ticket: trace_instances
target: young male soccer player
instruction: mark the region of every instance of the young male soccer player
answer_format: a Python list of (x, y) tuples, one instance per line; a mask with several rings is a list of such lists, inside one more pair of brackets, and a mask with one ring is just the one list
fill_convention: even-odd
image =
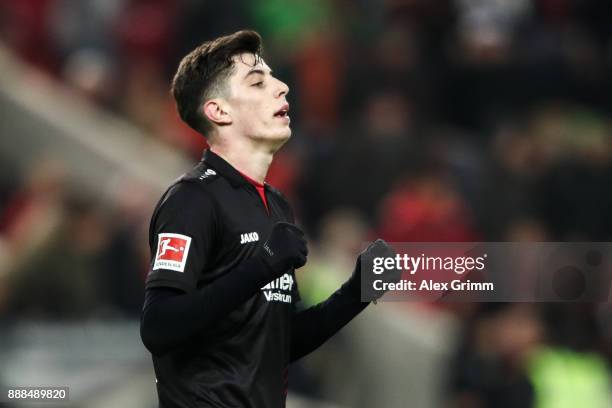
[(210, 145), (201, 162), (169, 188), (156, 206), (150, 225), (151, 269), (146, 281), (146, 294), (141, 323), (141, 338), (153, 355), (160, 407), (285, 407), (289, 363), (315, 350), (369, 304), (360, 300), (360, 264), (362, 256), (389, 248), (379, 239), (358, 257), (355, 269), (350, 279), (325, 302), (299, 312), (295, 306), (299, 298), (294, 271), (306, 263), (307, 245), (302, 231), (296, 226), (290, 206), (279, 192), (264, 182), (273, 155), (291, 136), (287, 85), (277, 79), (261, 57), (261, 37), (254, 31), (241, 31), (202, 44), (183, 59), (174, 78), (172, 90), (180, 116), (186, 123), (206, 136)]

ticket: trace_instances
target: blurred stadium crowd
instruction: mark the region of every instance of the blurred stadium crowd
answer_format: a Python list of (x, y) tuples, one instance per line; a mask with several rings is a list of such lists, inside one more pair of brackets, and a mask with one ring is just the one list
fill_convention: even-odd
[[(293, 138), (275, 159), (268, 180), (290, 198), (310, 239), (312, 254), (305, 271), (299, 273), (303, 300), (314, 302), (327, 296), (347, 275), (362, 242), (378, 235), (390, 241), (612, 241), (612, 3), (605, 0), (380, 0), (263, 0), (212, 2), (189, 0), (0, 0), (0, 37), (19, 57), (103, 108), (119, 114), (145, 130), (153, 138), (198, 161), (206, 141), (180, 122), (167, 89), (180, 58), (204, 40), (245, 27), (257, 29), (263, 37), (267, 61), (278, 77), (289, 83)], [(68, 175), (60, 162), (42, 159), (30, 174), (17, 175), (0, 187), (0, 317), (62, 319), (140, 315), (142, 282), (148, 266), (147, 225), (154, 202), (133, 204), (129, 199), (101, 208), (96, 199), (65, 188)], [(558, 304), (498, 304), (406, 305), (455, 316), (463, 327), (454, 358), (449, 359), (446, 403), (456, 407), (542, 407), (609, 406), (612, 353), (612, 309), (606, 304)], [(316, 381), (303, 379), (304, 391), (317, 394)]]

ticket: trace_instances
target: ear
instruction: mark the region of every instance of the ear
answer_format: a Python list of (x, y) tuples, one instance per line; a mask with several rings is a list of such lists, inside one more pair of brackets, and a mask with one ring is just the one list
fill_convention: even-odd
[(228, 125), (232, 123), (232, 119), (225, 104), (223, 100), (217, 99), (209, 99), (203, 106), (203, 112), (205, 116), (210, 121), (218, 125)]

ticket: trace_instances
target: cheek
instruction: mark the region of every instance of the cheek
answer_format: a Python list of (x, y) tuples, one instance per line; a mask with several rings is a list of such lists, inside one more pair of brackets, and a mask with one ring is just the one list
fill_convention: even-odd
[(271, 123), (270, 116), (267, 112), (270, 111), (263, 107), (263, 104), (258, 104), (256, 103), (250, 107), (248, 120), (251, 124), (255, 126), (262, 125), (267, 125)]
[(257, 133), (274, 124), (273, 116), (270, 114), (271, 108), (267, 106), (261, 98), (249, 94), (248, 90), (242, 94), (240, 99), (233, 100), (233, 109), (234, 117), (241, 129), (242, 129), (246, 132), (256, 131)]
[(237, 107), (237, 112), (240, 117), (242, 121), (248, 122), (252, 122), (265, 119), (265, 114), (263, 104), (256, 100), (243, 100)]

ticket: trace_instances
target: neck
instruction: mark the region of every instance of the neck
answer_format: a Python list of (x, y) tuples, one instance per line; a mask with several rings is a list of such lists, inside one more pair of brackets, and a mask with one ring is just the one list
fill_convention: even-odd
[(231, 146), (231, 148), (222, 144), (211, 144), (210, 150), (221, 157), (236, 169), (259, 183), (263, 183), (273, 158), (274, 151), (263, 146), (252, 143), (243, 143), (243, 144)]

